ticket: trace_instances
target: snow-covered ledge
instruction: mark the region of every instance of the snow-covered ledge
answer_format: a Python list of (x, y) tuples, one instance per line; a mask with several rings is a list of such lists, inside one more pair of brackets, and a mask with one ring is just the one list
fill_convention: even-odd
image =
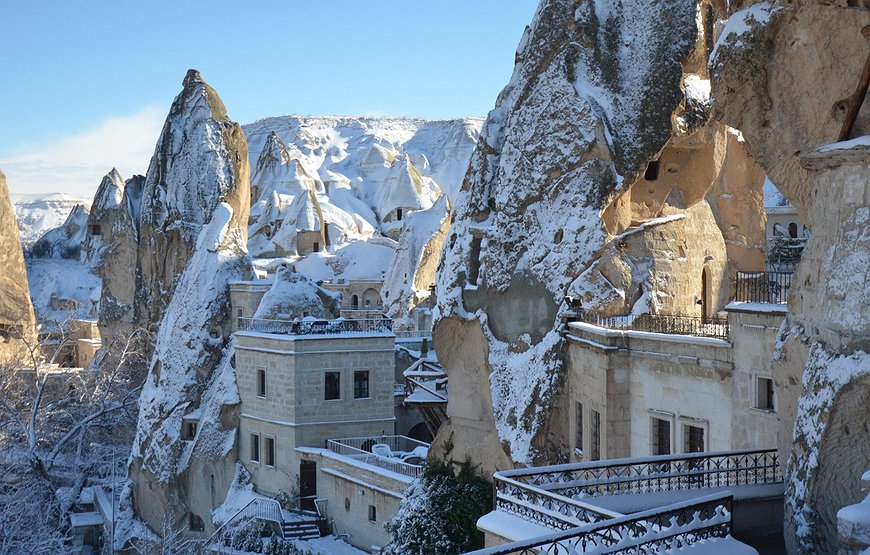
[[(865, 553), (870, 552), (870, 507), (870, 494), (862, 502), (841, 508), (837, 514), (837, 524), (838, 538), (843, 545), (840, 553)], [(863, 485), (862, 489), (865, 494), (870, 490), (870, 469), (862, 475)]]

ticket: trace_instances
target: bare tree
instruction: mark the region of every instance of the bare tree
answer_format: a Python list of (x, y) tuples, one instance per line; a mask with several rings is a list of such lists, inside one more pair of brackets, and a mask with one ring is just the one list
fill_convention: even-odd
[(101, 479), (100, 451), (90, 448), (94, 441), (122, 449), (125, 456), (119, 457), (120, 464), (125, 464), (134, 429), (138, 398), (144, 379), (144, 354), (148, 339), (141, 329), (119, 337), (86, 369), (63, 368), (57, 364), (70, 344), (71, 326), (60, 325), (36, 341), (22, 335), (20, 342), (23, 346), (14, 356), (0, 362), (0, 553), (60, 553), (68, 540), (64, 532), (67, 514), (85, 485)]

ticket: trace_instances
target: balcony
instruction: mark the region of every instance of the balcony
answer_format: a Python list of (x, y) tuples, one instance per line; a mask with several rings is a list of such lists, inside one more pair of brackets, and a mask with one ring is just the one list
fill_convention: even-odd
[(717, 338), (727, 340), (729, 336), (729, 326), (726, 318), (706, 318), (678, 315), (651, 314), (606, 316), (593, 312), (580, 310), (574, 320), (608, 329), (627, 331), (637, 331), (667, 334)]
[(762, 272), (744, 272), (738, 271), (736, 278), (736, 289), (735, 302), (747, 302), (771, 304), (786, 304), (788, 292), (792, 284), (793, 272), (778, 272), (774, 271)]
[(385, 435), (374, 437), (341, 438), (326, 440), (326, 448), (336, 454), (351, 458), (363, 463), (375, 466), (412, 478), (418, 478), (422, 469), (422, 465), (428, 454), (429, 444), (401, 435)]
[(291, 335), (335, 335), (358, 334), (392, 334), (392, 320), (387, 318), (371, 319), (302, 320), (275, 320), (256, 318), (239, 318), (239, 330), (261, 333)]

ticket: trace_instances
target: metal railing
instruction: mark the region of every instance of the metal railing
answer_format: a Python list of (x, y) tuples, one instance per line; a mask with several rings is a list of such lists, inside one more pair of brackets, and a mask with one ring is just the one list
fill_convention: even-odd
[(397, 338), (432, 338), (432, 329), (429, 330), (395, 330), (395, 334)]
[(253, 519), (258, 519), (271, 522), (278, 524), (280, 529), (283, 520), (283, 516), (280, 503), (273, 499), (257, 497), (252, 499), (229, 519), (216, 529), (214, 533), (206, 540), (204, 546), (208, 548), (215, 540), (220, 539), (222, 543), (230, 539), (237, 531), (237, 527), (247, 523)]
[(417, 479), (422, 469), (422, 465), (406, 462), (397, 456), (383, 456), (372, 452), (373, 445), (384, 444), (388, 446), (391, 452), (397, 455), (402, 454), (409, 454), (417, 447), (429, 448), (429, 444), (404, 436), (397, 435), (331, 439), (326, 441), (326, 448), (335, 453), (406, 476)]
[(621, 515), (603, 522), (593, 523), (538, 537), (471, 552), (465, 555), (537, 555), (541, 553), (556, 554), (578, 554), (585, 553), (608, 554), (667, 553), (701, 542), (728, 537), (732, 531), (732, 513), (733, 497), (728, 492), (694, 499), (625, 516)]
[(776, 272), (772, 271), (758, 272), (746, 272), (738, 271), (736, 278), (736, 290), (735, 301), (778, 304), (786, 304), (787, 296), (792, 283), (793, 272)]
[(691, 316), (654, 314), (605, 316), (591, 311), (578, 311), (576, 320), (609, 329), (639, 331), (668, 334), (697, 336), (724, 339), (729, 339), (729, 325), (726, 318), (704, 318)]
[(707, 488), (782, 483), (783, 477), (776, 449), (708, 452), (626, 459), (618, 459), (496, 472), (494, 478), (496, 491), (512, 492), (516, 483), (550, 493), (577, 499), (611, 495), (639, 494)]
[(318, 335), (360, 333), (392, 333), (392, 320), (387, 318), (375, 319), (345, 319), (304, 321), (276, 320), (253, 318), (239, 318), (239, 329), (245, 331), (251, 331), (263, 333), (295, 335)]

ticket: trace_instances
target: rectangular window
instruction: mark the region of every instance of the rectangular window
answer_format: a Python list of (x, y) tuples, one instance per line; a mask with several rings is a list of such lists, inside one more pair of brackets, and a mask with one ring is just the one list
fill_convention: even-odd
[(266, 397), (266, 370), (263, 368), (257, 368), (257, 396), (264, 398)]
[(773, 380), (769, 378), (758, 377), (756, 380), (756, 408), (770, 411), (774, 411), (774, 393)]
[(265, 460), (264, 462), (266, 466), (275, 466), (275, 439), (271, 437), (265, 437)]
[(575, 430), (575, 450), (582, 453), (583, 447), (583, 407), (582, 403), (577, 402), (575, 412), (576, 429)]
[(377, 522), (377, 514), (376, 507), (373, 505), (369, 505), (368, 510), (368, 520), (372, 522)]
[(101, 236), (101, 225), (99, 224), (94, 224), (92, 227), (91, 232), (93, 236)]
[(320, 252), (320, 246), (319, 242), (314, 242), (313, 245), (313, 252)]
[(671, 425), (670, 421), (653, 417), (652, 420), (652, 455), (667, 455), (671, 454)]
[(591, 460), (600, 460), (601, 456), (600, 441), (601, 441), (600, 422), (600, 412), (593, 410), (591, 412), (591, 444), (590, 448), (591, 452)]
[(258, 463), (260, 462), (260, 438), (258, 434), (250, 434), (251, 442), (251, 449), (250, 458), (251, 462)]
[(196, 434), (198, 425), (196, 421), (185, 421), (183, 427), (182, 440), (193, 440)]
[(703, 452), (705, 449), (704, 430), (703, 428), (689, 425), (684, 425), (684, 452), (688, 453)]
[(659, 172), (659, 160), (649, 162), (646, 170), (644, 176), (645, 180), (649, 181), (653, 181), (657, 180)]
[(369, 398), (369, 371), (354, 371), (354, 399), (362, 399)]
[(480, 272), (480, 262), (482, 243), (482, 237), (472, 237), (471, 250), (469, 256), (469, 271), (467, 280), (470, 285), (477, 285)]
[(341, 398), (340, 389), (340, 372), (325, 372), (325, 391), (324, 400), (337, 400)]

